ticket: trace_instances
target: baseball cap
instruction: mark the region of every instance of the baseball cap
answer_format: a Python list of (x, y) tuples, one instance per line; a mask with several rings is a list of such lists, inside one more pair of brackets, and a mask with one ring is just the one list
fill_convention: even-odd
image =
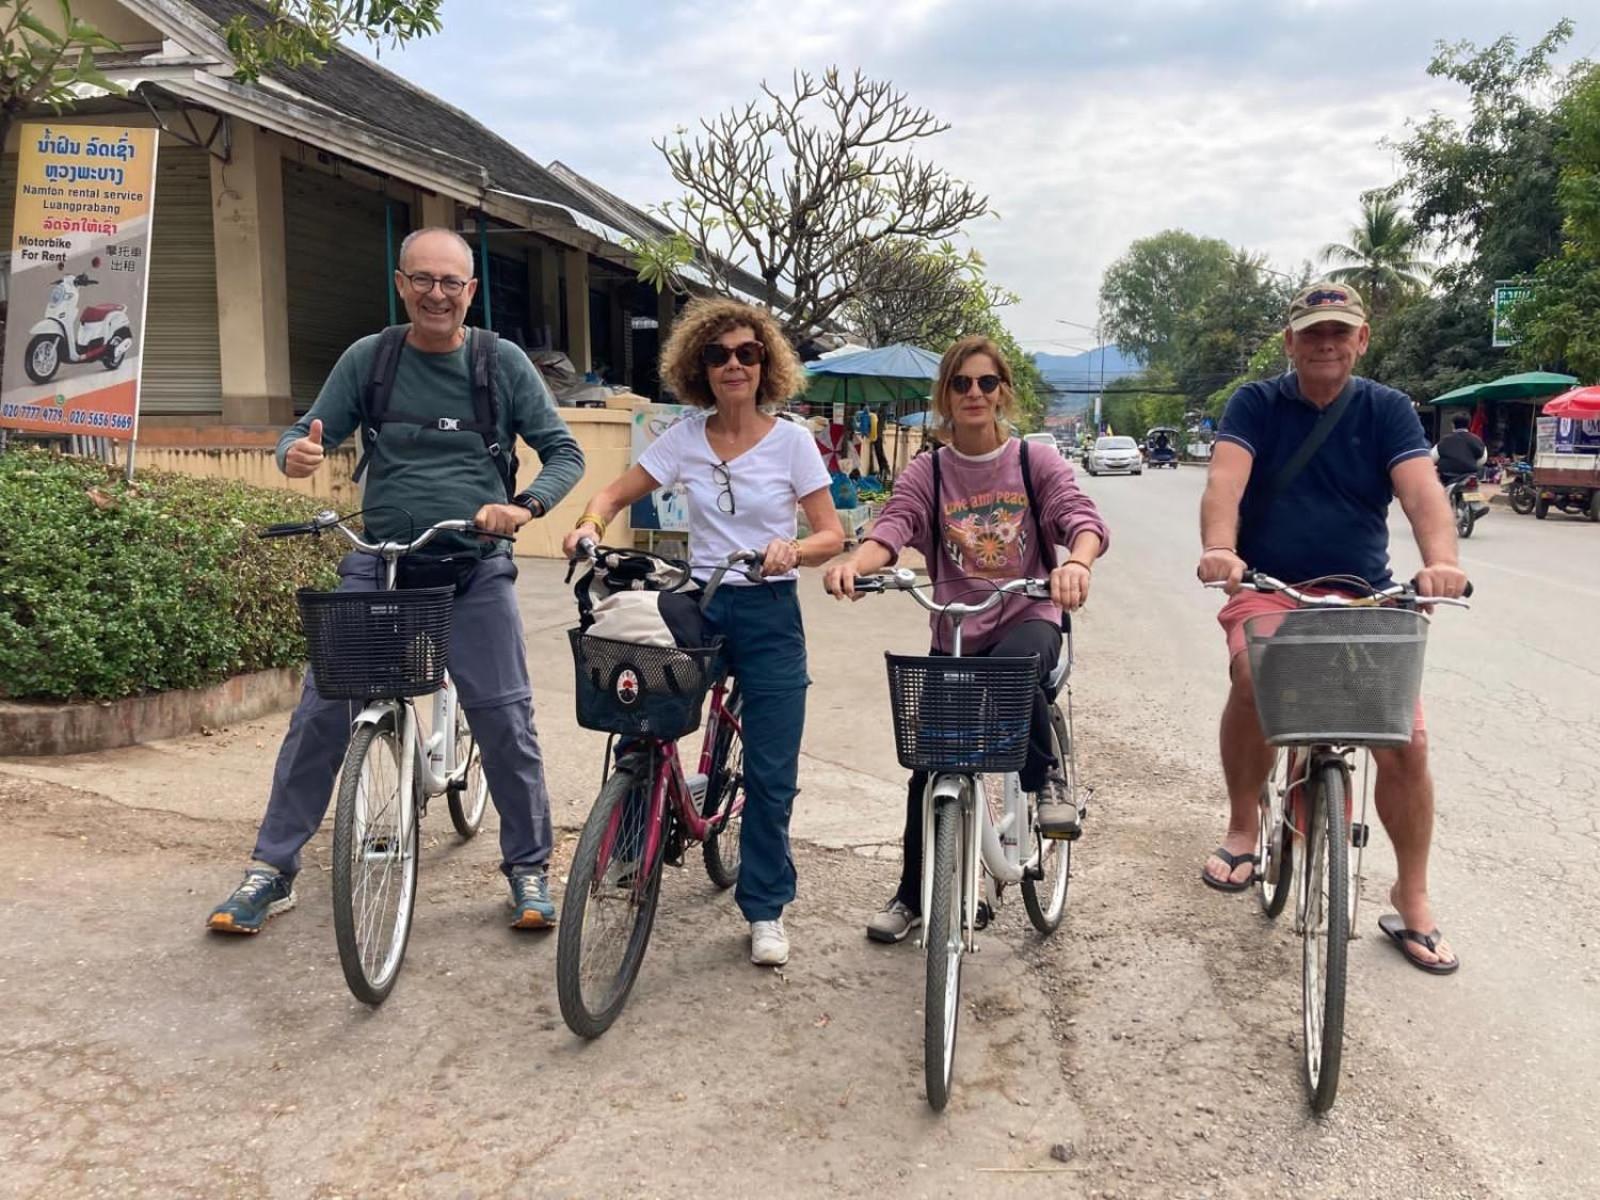
[(1367, 320), (1365, 306), (1359, 294), (1348, 285), (1325, 281), (1313, 284), (1299, 292), (1291, 302), (1288, 313), (1289, 328), (1296, 332), (1325, 321), (1334, 321), (1354, 326), (1365, 324)]

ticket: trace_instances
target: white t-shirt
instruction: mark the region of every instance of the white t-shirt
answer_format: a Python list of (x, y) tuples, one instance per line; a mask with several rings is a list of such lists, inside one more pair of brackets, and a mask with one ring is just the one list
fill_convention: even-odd
[[(694, 415), (679, 421), (645, 450), (637, 463), (661, 486), (682, 485), (689, 498), (689, 553), (697, 578), (708, 579), (715, 565), (737, 550), (763, 551), (774, 539), (792, 539), (797, 532), (797, 500), (830, 485), (830, 477), (814, 439), (806, 428), (780, 418), (755, 446), (726, 464), (712, 451), (706, 435), (707, 416)], [(742, 576), (731, 573), (724, 578), (727, 585), (748, 584)], [(731, 490), (733, 514), (722, 510)], [(720, 466), (727, 467), (727, 484), (719, 482)], [(771, 578), (796, 578), (795, 572)]]

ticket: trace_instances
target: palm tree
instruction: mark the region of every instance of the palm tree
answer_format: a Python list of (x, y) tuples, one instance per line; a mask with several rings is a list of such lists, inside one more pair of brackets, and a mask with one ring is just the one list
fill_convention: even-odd
[(1364, 289), (1371, 312), (1386, 311), (1402, 299), (1424, 290), (1433, 267), (1426, 259), (1412, 257), (1424, 248), (1424, 237), (1391, 197), (1363, 196), (1361, 220), (1350, 228), (1349, 244), (1329, 243), (1321, 251), (1322, 261), (1346, 264), (1328, 273), (1328, 278)]

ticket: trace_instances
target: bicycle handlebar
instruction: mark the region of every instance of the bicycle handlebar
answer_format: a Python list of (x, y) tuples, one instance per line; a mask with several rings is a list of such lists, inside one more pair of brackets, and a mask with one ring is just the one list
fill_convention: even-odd
[[(1353, 597), (1338, 595), (1314, 595), (1306, 593), (1263, 572), (1246, 569), (1241, 580), (1241, 586), (1261, 593), (1280, 592), (1306, 607), (1365, 607), (1381, 601), (1394, 600), (1404, 607), (1416, 607), (1422, 605), (1442, 605), (1471, 609), (1467, 597), (1472, 596), (1473, 588), (1470, 582), (1461, 598), (1424, 596), (1417, 591), (1415, 580), (1381, 589), (1374, 589), (1369, 597)], [(1226, 586), (1225, 581), (1211, 581), (1204, 584), (1205, 588), (1221, 588)]]
[(908, 591), (928, 612), (948, 616), (965, 617), (984, 612), (998, 604), (1009, 595), (1022, 594), (1032, 599), (1051, 600), (1049, 580), (1028, 578), (1013, 580), (995, 585), (992, 593), (980, 603), (970, 604), (954, 601), (941, 603), (931, 598), (931, 585), (918, 584), (915, 571), (902, 567), (885, 573), (860, 576), (855, 579), (854, 588), (859, 593), (882, 593), (888, 591)]
[[(569, 559), (568, 581), (579, 563), (590, 562), (603, 569), (615, 569), (626, 558), (644, 558), (652, 560), (681, 576), (675, 587), (680, 587), (690, 582), (693, 565), (647, 551), (599, 545), (593, 539), (583, 538), (577, 544), (576, 551)], [(763, 552), (754, 550), (734, 551), (721, 562), (714, 564), (695, 564), (713, 572), (707, 588), (708, 597), (720, 587), (723, 577), (731, 571), (740, 574), (753, 583), (762, 583), (761, 565), (764, 560)]]
[(315, 515), (308, 523), (273, 524), (257, 532), (262, 539), (308, 535), (318, 536), (330, 529), (338, 532), (359, 552), (382, 557), (398, 557), (417, 551), (442, 533), (463, 533), (504, 541), (514, 541), (514, 535), (500, 533), (480, 528), (471, 520), (456, 519), (438, 522), (425, 530), (412, 542), (388, 541), (374, 543), (366, 541), (346, 526), (345, 520), (328, 509)]

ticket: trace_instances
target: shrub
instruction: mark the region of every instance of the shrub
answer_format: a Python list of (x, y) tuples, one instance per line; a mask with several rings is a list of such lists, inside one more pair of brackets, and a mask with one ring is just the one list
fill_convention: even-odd
[(302, 662), (305, 654), (293, 595), (298, 586), (332, 587), (342, 544), (328, 538), (261, 541), (254, 532), (269, 523), (303, 520), (320, 506), (308, 496), (152, 470), (125, 484), (118, 469), (37, 449), (12, 449), (0, 456), (0, 697), (14, 699), (112, 699), (142, 692), (209, 685), (233, 674)]

